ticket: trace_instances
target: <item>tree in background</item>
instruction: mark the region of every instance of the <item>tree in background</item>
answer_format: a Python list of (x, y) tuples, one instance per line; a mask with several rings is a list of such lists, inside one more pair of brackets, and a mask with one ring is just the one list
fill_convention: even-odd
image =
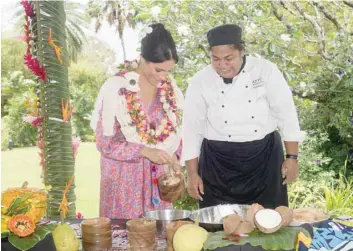
[[(186, 89), (190, 77), (209, 62), (206, 33), (209, 29), (218, 25), (229, 23), (235, 23), (243, 27), (246, 49), (248, 54), (266, 58), (276, 63), (283, 72), (293, 91), (299, 112), (303, 129), (307, 131), (310, 137), (316, 138), (314, 150), (323, 153), (332, 160), (325, 163), (338, 173), (348, 155), (353, 149), (353, 126), (352, 122), (353, 92), (352, 77), (353, 73), (352, 34), (353, 28), (352, 1), (327, 2), (307, 1), (302, 2), (272, 1), (209, 1), (204, 2), (196, 1), (152, 1), (134, 1), (132, 6), (138, 14), (135, 16), (136, 22), (150, 23), (158, 21), (164, 23), (171, 31), (176, 42), (180, 56), (180, 62), (174, 75), (180, 86)], [(353, 172), (353, 164), (346, 167), (348, 171)]]
[(124, 29), (127, 25), (134, 28), (135, 24), (133, 17), (134, 13), (130, 7), (130, 2), (132, 2), (128, 0), (114, 1), (105, 1), (103, 2), (94, 0), (90, 0), (88, 4), (88, 12), (91, 17), (96, 19), (96, 23), (95, 27), (96, 33), (100, 29), (104, 20), (108, 22), (110, 26), (115, 26), (120, 39), (123, 53), (123, 59), (126, 60), (126, 52), (124, 36)]

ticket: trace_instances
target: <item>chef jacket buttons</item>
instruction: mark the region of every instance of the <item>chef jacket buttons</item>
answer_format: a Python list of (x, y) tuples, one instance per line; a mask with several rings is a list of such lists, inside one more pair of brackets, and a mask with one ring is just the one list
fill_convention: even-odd
[(245, 88), (248, 88), (248, 85), (246, 85)]
[(224, 91), (220, 92), (223, 94), (224, 94)]
[(254, 116), (250, 117), (253, 119), (254, 119)]
[(227, 121), (224, 122), (227, 123)]
[(222, 105), (222, 109), (223, 108), (226, 106)]
[(247, 101), (250, 103), (251, 103), (251, 100)]
[(254, 130), (254, 132), (257, 132), (257, 130)]
[(231, 135), (229, 135), (229, 138), (231, 138)]

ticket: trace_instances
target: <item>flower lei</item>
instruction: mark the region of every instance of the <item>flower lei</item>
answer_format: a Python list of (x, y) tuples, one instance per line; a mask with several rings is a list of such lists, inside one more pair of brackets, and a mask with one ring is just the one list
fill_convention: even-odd
[[(162, 81), (162, 85), (160, 88), (159, 93), (157, 90), (157, 97), (163, 105), (163, 108), (165, 112), (160, 124), (158, 127), (151, 124), (147, 122), (147, 116), (143, 110), (141, 104), (139, 95), (135, 92), (124, 89), (121, 89), (120, 94), (125, 96), (128, 113), (131, 119), (131, 123), (136, 126), (136, 131), (140, 137), (142, 141), (148, 144), (156, 144), (165, 141), (171, 134), (176, 132), (176, 127), (171, 120), (168, 114), (173, 113), (176, 119), (178, 116), (178, 108), (176, 104), (176, 96), (173, 89), (171, 81), (169, 77), (164, 81)], [(125, 74), (130, 71), (135, 71), (138, 65), (136, 60), (132, 61), (126, 61), (119, 66), (120, 72), (116, 75), (124, 77)], [(131, 80), (129, 84), (136, 84), (135, 80)]]

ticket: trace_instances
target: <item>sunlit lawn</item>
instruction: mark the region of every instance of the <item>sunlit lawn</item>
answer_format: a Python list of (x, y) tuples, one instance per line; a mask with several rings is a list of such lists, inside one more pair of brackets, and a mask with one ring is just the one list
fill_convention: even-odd
[[(98, 216), (99, 208), (99, 189), (100, 177), (99, 156), (99, 152), (96, 150), (95, 143), (81, 143), (76, 159), (75, 169), (76, 183), (76, 187), (75, 192), (77, 197), (76, 206), (77, 211), (81, 212), (86, 217), (94, 217)], [(30, 187), (34, 187), (43, 188), (44, 186), (40, 177), (41, 173), (41, 169), (39, 165), (39, 161), (38, 148), (34, 147), (30, 147), (26, 148), (15, 148), (10, 151), (1, 151), (1, 190), (11, 187), (20, 187), (24, 181), (28, 181)]]

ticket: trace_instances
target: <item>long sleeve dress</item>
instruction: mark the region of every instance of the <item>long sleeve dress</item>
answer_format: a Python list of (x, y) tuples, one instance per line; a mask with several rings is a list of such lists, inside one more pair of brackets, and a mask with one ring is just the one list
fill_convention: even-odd
[[(102, 116), (103, 104), (99, 114), (96, 132), (97, 149), (101, 152), (101, 162), (100, 205), (100, 217), (128, 219), (140, 217), (146, 211), (171, 208), (172, 204), (161, 200), (158, 189), (158, 177), (164, 173), (164, 167), (153, 163), (148, 159), (141, 156), (140, 152), (145, 145), (135, 143), (127, 142), (122, 132), (119, 122), (115, 119), (113, 136), (107, 136), (103, 135)], [(147, 116), (147, 121), (152, 125), (158, 126), (164, 115), (163, 105), (159, 99), (160, 91), (158, 89), (155, 101), (148, 107), (141, 103), (142, 108)], [(175, 152), (178, 157), (181, 153), (181, 141), (178, 150)]]

